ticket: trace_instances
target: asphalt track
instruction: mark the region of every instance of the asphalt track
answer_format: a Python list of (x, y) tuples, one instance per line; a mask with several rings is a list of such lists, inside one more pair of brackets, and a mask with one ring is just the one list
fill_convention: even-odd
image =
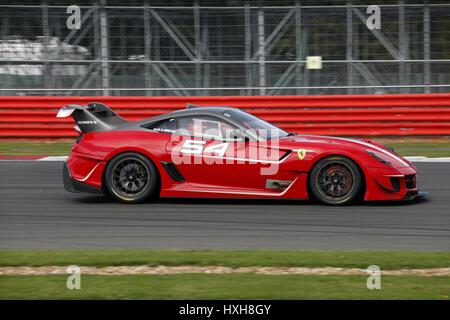
[(360, 206), (342, 207), (329, 207), (305, 201), (205, 200), (163, 199), (155, 203), (132, 205), (120, 204), (104, 197), (69, 193), (63, 189), (61, 178), (62, 162), (20, 161), (0, 161), (0, 248), (206, 248), (238, 249), (255, 248), (290, 249), (361, 249), (450, 251), (450, 163), (416, 163), (419, 170), (419, 185), (431, 194), (427, 200), (404, 203), (367, 203)]

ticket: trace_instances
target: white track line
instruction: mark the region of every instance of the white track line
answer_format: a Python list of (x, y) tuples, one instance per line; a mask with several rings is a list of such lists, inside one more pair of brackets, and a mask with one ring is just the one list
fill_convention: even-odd
[(47, 156), (49, 157), (45, 157), (38, 159), (36, 160), (38, 161), (65, 161), (67, 158), (67, 156)]
[(450, 162), (450, 157), (443, 157), (431, 158), (420, 156), (413, 156), (409, 157), (404, 157), (408, 160), (412, 162), (437, 162), (435, 163), (444, 162)]

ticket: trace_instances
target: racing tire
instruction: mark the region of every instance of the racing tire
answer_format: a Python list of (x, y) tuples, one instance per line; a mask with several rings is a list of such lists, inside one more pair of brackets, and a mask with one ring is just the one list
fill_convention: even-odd
[(332, 205), (336, 206), (341, 205), (348, 205), (358, 200), (363, 188), (363, 178), (359, 167), (351, 160), (342, 156), (329, 156), (319, 161), (313, 168), (310, 174), (309, 185), (311, 191), (315, 198), (326, 205)]
[(104, 175), (105, 187), (110, 195), (117, 200), (123, 203), (141, 203), (156, 195), (158, 190), (158, 174), (156, 168), (150, 160), (142, 154), (132, 152), (128, 152), (119, 155), (112, 159), (108, 164)]

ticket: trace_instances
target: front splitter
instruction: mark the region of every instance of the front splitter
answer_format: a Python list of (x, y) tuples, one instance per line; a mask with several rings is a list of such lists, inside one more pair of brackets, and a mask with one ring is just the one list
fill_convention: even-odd
[(408, 201), (420, 198), (426, 198), (429, 194), (428, 192), (424, 191), (418, 191), (416, 192), (408, 192), (404, 200)]

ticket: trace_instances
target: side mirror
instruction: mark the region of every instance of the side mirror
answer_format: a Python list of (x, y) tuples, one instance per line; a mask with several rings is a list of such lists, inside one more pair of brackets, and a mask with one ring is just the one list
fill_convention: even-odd
[(238, 129), (235, 129), (230, 132), (228, 139), (234, 141), (248, 142), (249, 140), (249, 139), (242, 130)]

